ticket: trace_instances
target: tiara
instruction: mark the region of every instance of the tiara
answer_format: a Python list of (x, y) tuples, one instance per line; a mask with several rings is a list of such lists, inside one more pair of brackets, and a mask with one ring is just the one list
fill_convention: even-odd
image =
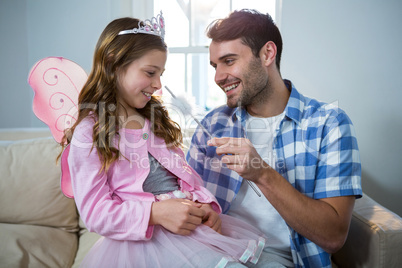
[(160, 10), (160, 14), (159, 14), (155, 17), (150, 18), (152, 19), (147, 19), (143, 21), (139, 21), (138, 24), (138, 28), (134, 28), (129, 30), (124, 30), (119, 32), (118, 35), (133, 34), (143, 33), (146, 34), (150, 34), (154, 35), (159, 36), (163, 39), (164, 39), (165, 33), (165, 28), (164, 19), (161, 11)]

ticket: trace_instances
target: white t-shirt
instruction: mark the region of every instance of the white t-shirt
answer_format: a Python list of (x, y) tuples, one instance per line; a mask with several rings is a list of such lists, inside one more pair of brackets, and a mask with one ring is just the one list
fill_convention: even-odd
[[(258, 197), (251, 187), (244, 181), (243, 182), (239, 192), (232, 203), (228, 214), (238, 218), (241, 218), (264, 232), (268, 238), (265, 251), (273, 252), (289, 260), (289, 264), (293, 265), (290, 248), (289, 231), (287, 226), (284, 220), (276, 210), (264, 196)], [(284, 117), (284, 113), (277, 116), (268, 118), (260, 118), (247, 115), (246, 122), (246, 136), (251, 142), (263, 160), (271, 166), (274, 167), (276, 160), (276, 155), (273, 149), (273, 143), (280, 123)]]

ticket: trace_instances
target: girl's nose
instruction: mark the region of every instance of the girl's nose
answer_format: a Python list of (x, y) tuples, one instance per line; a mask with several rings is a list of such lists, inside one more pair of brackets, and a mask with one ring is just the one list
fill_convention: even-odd
[(160, 77), (156, 78), (152, 81), (151, 87), (154, 88), (155, 91), (161, 88), (162, 87), (162, 83)]

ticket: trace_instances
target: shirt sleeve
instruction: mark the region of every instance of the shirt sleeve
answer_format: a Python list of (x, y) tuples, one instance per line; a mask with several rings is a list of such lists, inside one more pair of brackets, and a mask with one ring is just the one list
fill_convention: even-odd
[(203, 133), (198, 126), (192, 137), (191, 142), (189, 149), (187, 153), (186, 159), (189, 165), (202, 177), (204, 173), (204, 162), (206, 151), (204, 147), (200, 145), (200, 139), (204, 139), (204, 144), (206, 144), (206, 139), (203, 134)]
[(361, 167), (360, 156), (356, 137), (353, 125), (348, 116), (338, 108), (338, 112), (330, 114), (327, 118), (326, 123), (323, 127), (323, 136), (318, 157), (318, 162), (314, 196), (316, 199), (329, 197), (353, 195), (357, 197), (362, 197), (361, 180)]
[(89, 231), (94, 232), (109, 238), (119, 240), (149, 240), (152, 236), (153, 226), (149, 226), (149, 221), (152, 203), (151, 201), (134, 200), (122, 200), (116, 195), (114, 195), (108, 183), (108, 172), (100, 172), (102, 164), (97, 153), (96, 148), (92, 148), (92, 126), (82, 122), (75, 130), (68, 159), (72, 181), (72, 185), (76, 204), (81, 217)]

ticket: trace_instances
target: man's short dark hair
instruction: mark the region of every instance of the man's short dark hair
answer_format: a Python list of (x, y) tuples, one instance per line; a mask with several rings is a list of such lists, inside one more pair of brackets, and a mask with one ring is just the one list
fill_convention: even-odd
[(280, 64), (282, 49), (282, 38), (278, 28), (269, 14), (263, 14), (255, 10), (247, 9), (243, 9), (241, 10), (232, 12), (229, 16), (223, 19), (218, 19), (212, 22), (207, 28), (207, 36), (214, 41), (218, 42), (234, 40), (240, 38), (244, 44), (250, 47), (254, 56), (258, 58), (260, 50), (268, 41), (272, 41), (277, 46), (276, 65), (279, 71), (280, 69)]

